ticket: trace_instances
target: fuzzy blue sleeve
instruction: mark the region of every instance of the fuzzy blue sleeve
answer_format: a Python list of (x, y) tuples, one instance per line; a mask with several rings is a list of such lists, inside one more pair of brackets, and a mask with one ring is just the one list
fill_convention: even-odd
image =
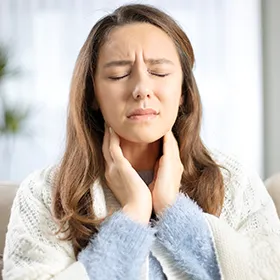
[(216, 257), (210, 230), (206, 220), (200, 207), (189, 198), (183, 194), (179, 194), (175, 203), (170, 207), (166, 209), (162, 214), (158, 216), (159, 220), (156, 223), (157, 234), (156, 232), (157, 241), (165, 248), (167, 253), (172, 260), (175, 266), (181, 271), (181, 275), (184, 275), (193, 280), (212, 280), (221, 279), (219, 268)]
[(102, 224), (98, 233), (91, 240), (86, 248), (79, 253), (78, 259), (85, 267), (90, 279), (98, 280), (119, 279), (130, 279), (128, 280), (138, 279), (142, 272), (142, 268), (145, 261), (149, 254), (150, 249), (155, 238), (154, 234), (155, 230), (149, 227), (136, 222), (132, 220), (125, 214), (121, 211), (118, 211), (105, 221)]
[(167, 279), (164, 274), (160, 263), (158, 261), (152, 254), (153, 253), (150, 253), (149, 260), (149, 280), (167, 280)]

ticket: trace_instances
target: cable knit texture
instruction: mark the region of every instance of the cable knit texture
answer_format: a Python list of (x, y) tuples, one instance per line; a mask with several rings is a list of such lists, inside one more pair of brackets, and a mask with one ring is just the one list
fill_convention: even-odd
[[(225, 185), (225, 200), (220, 218), (204, 213), (202, 213), (210, 231), (222, 279), (231, 280), (256, 280), (261, 279), (274, 280), (279, 279), (280, 271), (280, 222), (272, 201), (259, 177), (247, 170), (234, 159), (217, 152), (212, 157), (220, 164), (228, 169), (230, 173), (222, 169)], [(54, 234), (58, 228), (51, 215), (51, 191), (54, 173), (57, 167), (51, 167), (41, 171), (32, 173), (20, 186), (13, 204), (4, 253), (4, 264), (3, 275), (4, 279), (68, 279), (89, 279), (84, 265), (75, 259), (73, 248), (71, 242), (62, 241)], [(120, 206), (109, 188), (102, 188), (97, 180), (92, 187), (93, 207), (97, 216), (101, 218), (106, 216), (109, 211), (120, 211)], [(161, 254), (154, 242), (151, 246), (150, 258), (143, 263), (145, 277), (153, 275), (153, 271), (172, 271), (178, 267), (171, 254)], [(140, 235), (143, 241), (151, 242), (149, 230), (132, 225), (141, 230)], [(143, 256), (148, 253), (146, 247), (139, 249), (139, 255)], [(150, 277), (150, 279), (164, 279), (162, 274), (159, 278)], [(129, 262), (133, 265), (136, 260), (131, 258)], [(131, 237), (130, 242), (139, 242)], [(188, 234), (187, 227), (182, 234)], [(166, 274), (168, 279), (173, 279), (168, 274)], [(173, 231), (169, 234), (177, 234)], [(193, 279), (184, 277), (181, 279)], [(152, 265), (156, 262), (156, 266)]]

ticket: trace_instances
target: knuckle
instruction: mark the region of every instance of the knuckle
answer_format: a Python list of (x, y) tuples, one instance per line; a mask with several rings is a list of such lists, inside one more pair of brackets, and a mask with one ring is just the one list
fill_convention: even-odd
[(114, 171), (114, 170), (113, 166), (109, 166), (108, 169), (108, 176), (113, 177)]
[(110, 145), (109, 150), (110, 155), (113, 155), (114, 153), (114, 151), (113, 146), (112, 148)]
[(110, 178), (109, 174), (105, 172), (105, 175), (104, 173), (106, 181), (109, 183), (110, 182)]
[(110, 178), (110, 175), (108, 171), (106, 169), (104, 176), (105, 174), (105, 178), (108, 182)]
[(114, 172), (114, 168), (112, 166), (108, 166), (105, 171), (105, 176), (106, 180), (108, 180), (113, 177)]

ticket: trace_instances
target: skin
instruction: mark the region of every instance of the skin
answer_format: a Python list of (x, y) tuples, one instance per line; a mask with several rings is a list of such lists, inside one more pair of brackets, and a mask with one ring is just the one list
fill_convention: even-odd
[[(149, 220), (153, 208), (157, 214), (162, 212), (167, 207), (173, 204), (179, 191), (180, 184), (183, 168), (179, 154), (178, 145), (171, 131), (177, 117), (179, 105), (182, 101), (181, 90), (183, 77), (179, 57), (175, 45), (169, 36), (162, 30), (152, 25), (145, 23), (136, 23), (116, 28), (110, 34), (108, 39), (100, 50), (94, 84), (97, 101), (103, 115), (106, 125), (103, 146), (103, 152), (106, 164), (105, 176), (109, 186), (121, 204), (124, 211), (134, 219), (146, 224)], [(132, 111), (138, 108), (155, 110), (156, 115), (149, 118), (132, 119), (128, 117)], [(148, 188), (136, 171), (155, 169), (155, 178)], [(163, 145), (162, 152), (160, 148), (162, 140)]]

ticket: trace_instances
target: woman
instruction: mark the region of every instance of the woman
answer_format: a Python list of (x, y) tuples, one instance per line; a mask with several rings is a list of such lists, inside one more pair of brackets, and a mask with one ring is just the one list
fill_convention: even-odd
[(68, 122), (66, 151), (60, 164), (32, 174), (22, 183), (14, 202), (6, 242), (4, 257), (4, 279), (224, 279), (277, 279), (280, 274), (280, 225), (273, 203), (257, 175), (249, 173), (235, 160), (222, 154), (208, 152), (200, 138), (201, 106), (198, 92), (192, 70), (194, 59), (192, 47), (187, 37), (173, 19), (157, 9), (143, 5), (129, 5), (121, 7), (95, 24), (83, 46), (76, 63), (71, 86)]

